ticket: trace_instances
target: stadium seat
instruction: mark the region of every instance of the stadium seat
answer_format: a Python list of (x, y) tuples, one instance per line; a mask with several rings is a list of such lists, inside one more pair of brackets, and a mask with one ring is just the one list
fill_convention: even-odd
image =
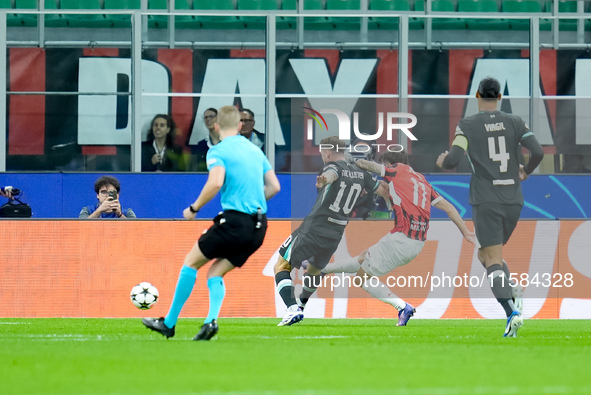
[[(326, 0), (326, 9), (330, 11), (343, 11), (347, 10), (354, 11), (360, 11), (360, 0)], [(360, 28), (361, 18), (357, 17), (349, 17), (345, 16), (343, 17), (337, 17), (329, 18), (334, 27), (338, 29), (345, 30), (359, 30)]]
[[(383, 11), (410, 11), (410, 3), (406, 0), (372, 0), (369, 5), (370, 10)], [(374, 22), (379, 29), (398, 29), (399, 22), (398, 18), (391, 18), (377, 17), (375, 18), (371, 18), (370, 22)], [(409, 29), (422, 29), (424, 26), (424, 22), (415, 18), (409, 18)], [(370, 29), (374, 25), (370, 23)]]
[[(561, 1), (558, 3), (559, 9), (559, 13), (577, 13), (577, 1)], [(559, 29), (566, 31), (577, 31), (577, 19), (566, 19), (559, 21)], [(546, 1), (545, 6), (546, 12), (552, 12), (552, 1)]]
[[(70, 14), (64, 16), (69, 27), (112, 27), (111, 21), (107, 19), (104, 14)], [(101, 8), (100, 0), (60, 0), (60, 9), (69, 10), (100, 10)]]
[[(196, 19), (200, 22), (201, 27), (209, 29), (216, 29), (220, 28), (224, 29), (231, 28), (243, 28), (244, 24), (237, 16), (231, 15), (227, 15), (223, 16), (197, 16)], [(234, 10), (234, 5), (233, 0), (194, 0), (193, 8), (196, 10), (216, 10), (220, 11), (229, 10)]]
[[(177, 15), (175, 18), (175, 28), (198, 28), (201, 26), (198, 20), (191, 15)], [(168, 16), (164, 15), (148, 15), (148, 26), (151, 28), (168, 28)], [(148, 0), (148, 9), (153, 10), (168, 10), (168, 0)], [(175, 0), (175, 10), (189, 10), (190, 8), (188, 0)]]
[[(19, 15), (11, 13), (7, 13), (6, 15), (7, 19), (7, 26), (11, 27), (12, 26), (24, 26), (24, 22), (22, 18), (26, 15)], [(12, 9), (12, 4), (11, 0), (0, 0), (0, 9)]]
[[(277, 0), (238, 0), (237, 6), (238, 10), (277, 10)], [(238, 18), (245, 23), (246, 28), (259, 29), (266, 29), (266, 18), (264, 17), (248, 16)], [(277, 28), (282, 28), (290, 26), (286, 21), (277, 19), (276, 24)]]
[[(495, 0), (481, 0), (477, 1), (471, 0), (458, 0), (458, 11), (462, 13), (468, 13), (475, 12), (484, 13), (489, 12), (494, 13), (498, 12), (497, 1)], [(509, 21), (502, 19), (483, 19), (467, 18), (465, 21), (469, 30), (509, 30)]]
[[(310, 29), (311, 30), (330, 29), (334, 28), (334, 26), (327, 17), (305, 17), (304, 20), (304, 26), (306, 30)], [(304, 11), (311, 11), (324, 10), (322, 0), (304, 0)], [(297, 10), (297, 4), (296, 0), (284, 0), (282, 4), (282, 9), (287, 10)], [(288, 18), (287, 20), (291, 23), (298, 18)]]
[[(291, 10), (289, 11), (297, 10), (297, 0), (283, 0), (281, 4), (281, 9), (284, 10)], [(289, 27), (294, 28), (297, 26), (297, 18), (295, 17), (281, 17), (282, 21), (287, 23)]]
[[(538, 13), (542, 12), (540, 3), (535, 0), (524, 0), (520, 1), (516, 0), (504, 0), (502, 3), (502, 11), (505, 12), (532, 13)], [(520, 20), (510, 19), (509, 22), (510, 28), (516, 30), (529, 30), (529, 20)], [(540, 19), (540, 30), (551, 31), (551, 22), (546, 19)]]
[[(141, 9), (141, 0), (104, 0), (105, 9), (114, 10), (137, 10)], [(111, 20), (113, 27), (120, 28), (131, 28), (131, 16), (127, 15), (106, 15), (107, 19)]]
[[(459, 18), (448, 18), (444, 19), (440, 18), (432, 18), (432, 28), (438, 30), (465, 30), (467, 26), (466, 25), (465, 21)], [(437, 12), (455, 12), (455, 8), (453, 4), (450, 0), (433, 0), (432, 4), (432, 11)], [(415, 11), (425, 11), (425, 0), (415, 0)]]
[[(45, 14), (45, 27), (64, 27), (68, 26), (66, 18), (61, 14)], [(55, 10), (59, 9), (58, 4), (58, 0), (45, 0), (44, 7), (47, 10)], [(36, 4), (34, 8), (37, 8)]]

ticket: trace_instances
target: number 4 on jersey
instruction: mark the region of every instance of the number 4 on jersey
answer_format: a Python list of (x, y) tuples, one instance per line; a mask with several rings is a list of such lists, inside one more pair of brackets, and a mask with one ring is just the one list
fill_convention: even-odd
[(506, 149), (506, 144), (504, 136), (498, 136), (498, 145), (499, 149), (497, 154), (497, 151), (494, 137), (489, 137), (488, 140), (489, 156), (491, 160), (496, 161), (500, 161), (500, 172), (502, 173), (507, 172), (508, 167), (508, 163), (510, 156)]

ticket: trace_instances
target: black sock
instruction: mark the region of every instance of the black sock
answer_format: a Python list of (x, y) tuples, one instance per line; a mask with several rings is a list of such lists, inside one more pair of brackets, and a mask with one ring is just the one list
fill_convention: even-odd
[(512, 293), (509, 278), (506, 276), (502, 265), (496, 264), (487, 268), (487, 273), (493, 294), (506, 312), (507, 318), (515, 310), (512, 298)]
[[(502, 263), (503, 271), (507, 277), (508, 278), (510, 279), (511, 278), (511, 274), (506, 261), (503, 258)], [(511, 283), (515, 283), (511, 280), (510, 281)]]
[(294, 285), (289, 271), (281, 271), (275, 275), (275, 279), (279, 293), (286, 306), (289, 307), (297, 303), (294, 296)]
[(303, 304), (306, 304), (311, 296), (317, 289), (322, 283), (322, 278), (326, 275), (323, 273), (316, 275), (311, 275), (306, 271), (303, 276), (303, 287), (302, 292), (300, 296), (300, 299)]

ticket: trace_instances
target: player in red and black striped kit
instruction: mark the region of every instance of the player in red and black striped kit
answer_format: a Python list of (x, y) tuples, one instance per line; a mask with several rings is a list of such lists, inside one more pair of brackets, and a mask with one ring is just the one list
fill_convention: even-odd
[(394, 215), (395, 227), (376, 244), (370, 247), (357, 257), (327, 265), (322, 273), (336, 273), (340, 272), (355, 273), (363, 280), (353, 283), (362, 284), (362, 288), (376, 298), (395, 307), (399, 313), (397, 326), (405, 326), (416, 311), (414, 307), (393, 294), (385, 283), (373, 281), (366, 281), (369, 276), (380, 277), (399, 267), (407, 264), (413, 260), (423, 248), (429, 226), (430, 208), (434, 206), (446, 212), (449, 217), (456, 225), (466, 240), (474, 244), (475, 240), (474, 234), (469, 231), (455, 207), (437, 193), (422, 174), (415, 172), (408, 164), (406, 152), (387, 152), (381, 156), (381, 164), (359, 159), (356, 164), (361, 168), (381, 175), (388, 184), (389, 198)]

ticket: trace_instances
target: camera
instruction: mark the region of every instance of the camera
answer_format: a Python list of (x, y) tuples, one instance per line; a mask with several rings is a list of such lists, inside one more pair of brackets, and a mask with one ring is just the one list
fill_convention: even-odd
[(12, 196), (16, 196), (20, 194), (21, 192), (20, 190), (11, 186), (6, 186), (2, 188), (1, 188), (3, 192), (10, 193), (11, 193)]

